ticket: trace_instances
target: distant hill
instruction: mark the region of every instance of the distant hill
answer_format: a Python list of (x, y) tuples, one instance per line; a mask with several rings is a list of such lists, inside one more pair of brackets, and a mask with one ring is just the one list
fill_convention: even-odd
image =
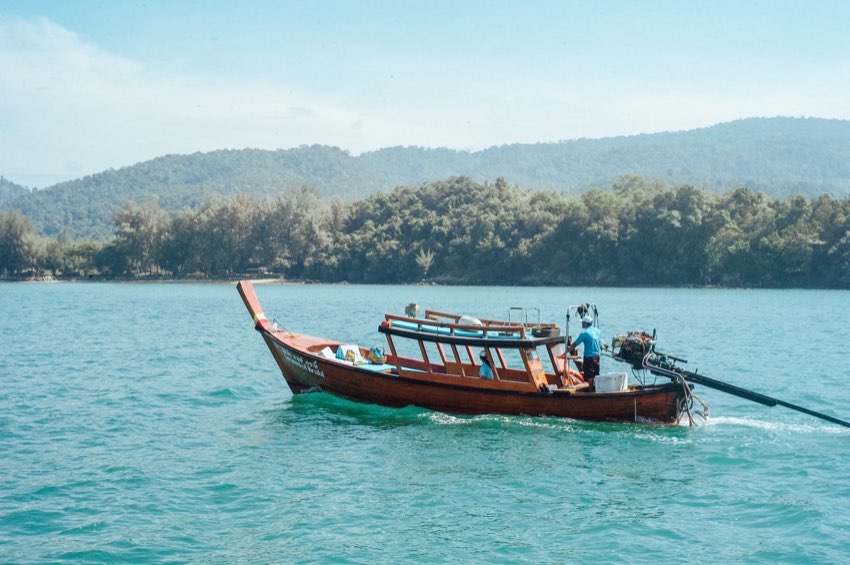
[(127, 201), (154, 202), (166, 210), (193, 208), (212, 196), (248, 192), (267, 197), (297, 185), (315, 185), (322, 195), (351, 199), (401, 186), (465, 175), (481, 182), (502, 177), (521, 187), (576, 193), (591, 187), (608, 187), (620, 175), (637, 173), (672, 186), (688, 184), (716, 191), (745, 187), (782, 197), (798, 193), (808, 195), (827, 193), (837, 196), (850, 195), (850, 121), (807, 118), (751, 118), (695, 130), (598, 139), (583, 139), (551, 143), (505, 145), (475, 152), (415, 147), (392, 147), (355, 156), (335, 147), (305, 146), (293, 149), (273, 151), (249, 149), (165, 156), (117, 170), (110, 170), (33, 192), (0, 192), (0, 207), (15, 207), (33, 219), (42, 233), (52, 236), (66, 230), (74, 237), (110, 238), (114, 213)]
[(196, 209), (205, 201), (217, 195), (230, 195), (245, 192), (261, 196), (272, 196), (292, 187), (308, 184), (317, 186), (323, 194), (352, 198), (384, 188), (358, 159), (337, 148), (318, 146), (304, 147), (295, 149), (274, 151), (252, 149), (225, 150), (187, 155), (168, 155), (117, 170), (112, 169), (76, 180), (61, 183), (6, 202), (5, 207), (14, 207), (33, 219), (40, 232), (47, 235), (56, 235), (66, 229), (73, 238), (110, 239), (113, 230), (112, 217), (128, 200), (139, 204), (156, 203), (165, 210)]

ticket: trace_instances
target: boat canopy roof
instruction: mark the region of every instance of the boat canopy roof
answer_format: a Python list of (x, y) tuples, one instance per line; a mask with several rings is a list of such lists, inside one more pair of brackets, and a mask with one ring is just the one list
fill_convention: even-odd
[(507, 321), (474, 319), (472, 323), (469, 318), (427, 310), (425, 318), (417, 318), (387, 314), (378, 329), (381, 333), (418, 340), (471, 346), (516, 348), (533, 347), (564, 341), (557, 326), (553, 324), (531, 324)]

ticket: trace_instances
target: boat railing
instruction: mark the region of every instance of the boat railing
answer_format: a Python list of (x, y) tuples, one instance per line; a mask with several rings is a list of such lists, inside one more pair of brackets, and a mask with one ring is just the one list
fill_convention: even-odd
[[(541, 324), (540, 320), (541, 310), (536, 307), (509, 307), (509, 322), (512, 323), (514, 312), (519, 313), (520, 322), (527, 327), (534, 327), (538, 328), (546, 326), (551, 326), (551, 324)], [(529, 312), (536, 312), (536, 321), (532, 322), (529, 322)]]
[[(458, 331), (471, 332), (479, 332), (485, 337), (490, 334), (503, 335), (509, 334), (514, 335), (519, 334), (520, 339), (526, 339), (526, 327), (518, 323), (510, 323), (492, 320), (480, 320), (481, 324), (470, 324), (458, 323), (462, 316), (456, 316), (452, 314), (444, 315), (444, 317), (457, 320), (453, 322), (447, 322), (439, 319), (423, 318), (413, 318), (406, 316), (391, 314), (385, 314), (386, 322), (404, 322), (408, 324), (414, 324), (422, 331), (422, 325), (434, 330), (439, 329), (448, 331), (450, 335), (454, 334)], [(426, 317), (429, 312), (437, 316), (443, 314), (426, 310)]]

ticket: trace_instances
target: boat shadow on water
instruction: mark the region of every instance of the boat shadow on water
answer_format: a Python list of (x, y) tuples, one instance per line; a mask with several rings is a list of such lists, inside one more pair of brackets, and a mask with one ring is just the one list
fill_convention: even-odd
[(359, 425), (386, 428), (420, 425), (427, 420), (432, 411), (412, 406), (399, 409), (350, 401), (325, 393), (296, 394), (268, 412), (276, 423), (287, 425), (308, 422), (312, 425)]

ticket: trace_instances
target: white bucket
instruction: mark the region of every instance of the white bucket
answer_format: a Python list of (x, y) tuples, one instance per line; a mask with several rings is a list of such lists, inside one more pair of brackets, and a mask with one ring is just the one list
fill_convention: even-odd
[(601, 374), (596, 376), (594, 382), (595, 392), (620, 392), (628, 390), (628, 377), (627, 373), (623, 372), (621, 373), (611, 373)]

